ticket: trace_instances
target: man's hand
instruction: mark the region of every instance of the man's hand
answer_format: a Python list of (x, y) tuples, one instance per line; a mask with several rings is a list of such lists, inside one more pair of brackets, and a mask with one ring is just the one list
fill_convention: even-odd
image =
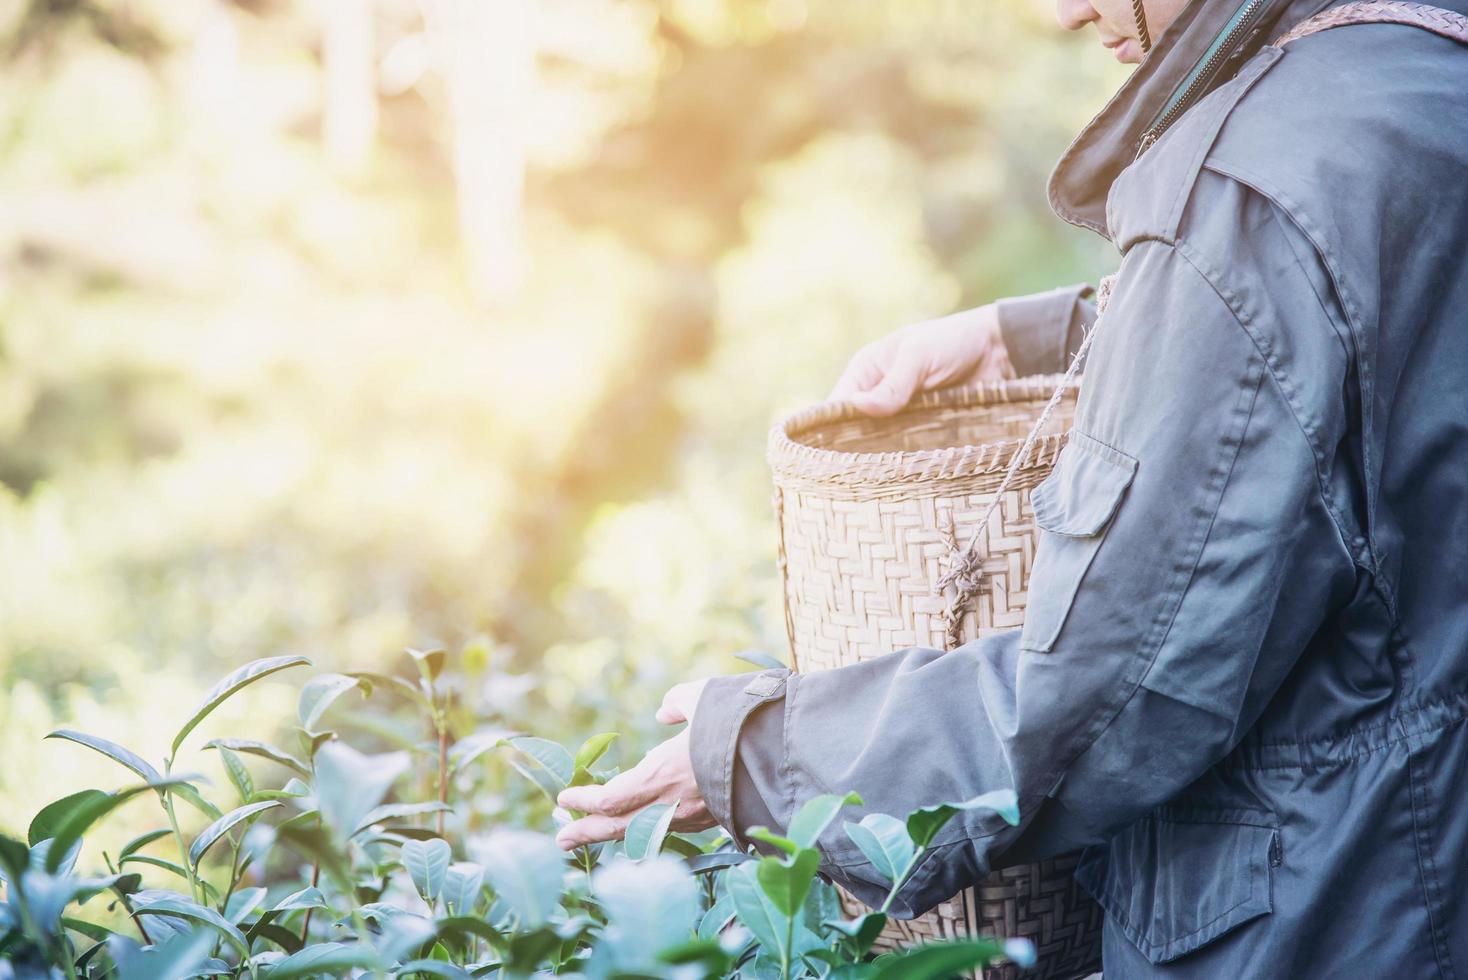
[(866, 414), (885, 417), (902, 409), (916, 393), (955, 384), (1002, 380), (1016, 376), (1003, 342), (995, 306), (989, 305), (906, 326), (861, 349), (850, 362), (827, 399), (834, 401), (849, 401)]
[[(612, 778), (609, 783), (568, 788), (560, 793), (556, 802), (563, 808), (588, 814), (561, 828), (555, 840), (566, 851), (589, 844), (622, 838), (631, 819), (642, 809), (652, 804), (679, 802), (671, 828), (691, 832), (715, 826), (696, 783), (691, 760), (688, 729), (653, 748), (635, 767)], [(665, 724), (691, 723), (705, 680), (677, 685), (667, 693), (655, 717)]]

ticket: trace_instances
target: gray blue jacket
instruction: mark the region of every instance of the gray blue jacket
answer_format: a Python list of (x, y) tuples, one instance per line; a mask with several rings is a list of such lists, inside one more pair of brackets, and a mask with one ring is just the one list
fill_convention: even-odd
[[(916, 914), (998, 867), (1086, 848), (1078, 875), (1106, 908), (1106, 977), (1452, 977), (1468, 970), (1468, 83), (1468, 47), (1409, 26), (1344, 26), (1275, 49), (1262, 43), (1327, 4), (1297, 0), (1195, 0), (1134, 76), (1070, 149), (1051, 180), (1052, 204), (1059, 215), (1107, 235), (1121, 253), (1118, 285), (1090, 352), (1075, 431), (1048, 483), (1025, 626), (945, 653), (917, 648), (848, 668), (749, 685), (747, 675), (707, 686), (692, 729), (695, 772), (714, 815), (734, 832), (756, 823), (784, 827), (797, 804), (818, 793), (857, 790), (870, 810), (893, 813), (1009, 786), (1019, 794), (1022, 822), (1011, 829), (991, 814), (963, 814), (945, 829), (901, 896), (900, 913)], [(1058, 371), (1090, 320), (1083, 288), (1005, 303), (1002, 327), (1021, 370)], [(827, 875), (865, 898), (881, 894), (880, 878), (838, 828), (821, 840)], [(1468, 13), (1468, 0), (1439, 0), (1438, 6)]]

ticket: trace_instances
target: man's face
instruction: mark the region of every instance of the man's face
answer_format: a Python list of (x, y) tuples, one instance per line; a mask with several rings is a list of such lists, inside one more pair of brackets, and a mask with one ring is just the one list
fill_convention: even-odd
[[(1144, 53), (1142, 49), (1131, 0), (1057, 0), (1057, 17), (1062, 27), (1071, 31), (1084, 29), (1088, 24), (1095, 24), (1100, 42), (1114, 53), (1115, 57), (1123, 63), (1135, 64), (1141, 61)], [(1145, 0), (1145, 10), (1149, 33), (1154, 40), (1176, 17), (1189, 0)]]

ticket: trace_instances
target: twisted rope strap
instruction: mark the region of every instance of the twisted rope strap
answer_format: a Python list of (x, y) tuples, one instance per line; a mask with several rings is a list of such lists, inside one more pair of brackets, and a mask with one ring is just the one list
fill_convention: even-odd
[(1029, 454), (1078, 372), (1083, 359), (1094, 339), (1111, 296), (1116, 277), (1112, 275), (1102, 279), (1097, 290), (1097, 317), (1073, 356), (1067, 371), (1011, 461), (999, 486), (974, 529), (966, 548), (960, 551), (957, 546), (956, 533), (950, 512), (945, 530), (949, 545), (948, 570), (937, 582), (937, 589), (944, 592), (952, 585), (957, 591), (950, 598), (944, 613), (946, 649), (951, 649), (958, 644), (963, 618), (970, 602), (979, 593), (983, 576), (982, 559), (978, 551), (979, 543), (988, 528), (990, 519), (1019, 470), (1028, 460)]

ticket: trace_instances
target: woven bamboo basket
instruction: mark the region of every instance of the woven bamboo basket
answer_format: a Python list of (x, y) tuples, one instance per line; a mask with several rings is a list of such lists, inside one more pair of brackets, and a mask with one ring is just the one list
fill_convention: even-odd
[[(848, 405), (829, 403), (794, 414), (771, 432), (769, 458), (773, 470), (787, 626), (795, 670), (810, 671), (847, 665), (914, 646), (948, 649), (951, 585), (945, 594), (937, 586), (993, 499), (1014, 456), (1061, 377), (1029, 378), (924, 394), (893, 418), (867, 418)], [(1074, 856), (999, 871), (917, 919), (891, 922), (875, 948), (894, 949), (931, 939), (980, 934), (1027, 938), (1034, 942), (1040, 962), (1024, 977), (1063, 980), (1088, 976), (1099, 969), (1102, 910), (1073, 880)], [(984, 573), (977, 593), (963, 609), (956, 631), (958, 642), (1021, 626), (1037, 537), (1029, 493), (1051, 472), (1074, 416), (1077, 389), (1072, 385), (991, 515), (979, 548)], [(1019, 980), (1017, 967), (1006, 965), (984, 971), (983, 980)], [(842, 901), (854, 915), (865, 909), (845, 893)]]

